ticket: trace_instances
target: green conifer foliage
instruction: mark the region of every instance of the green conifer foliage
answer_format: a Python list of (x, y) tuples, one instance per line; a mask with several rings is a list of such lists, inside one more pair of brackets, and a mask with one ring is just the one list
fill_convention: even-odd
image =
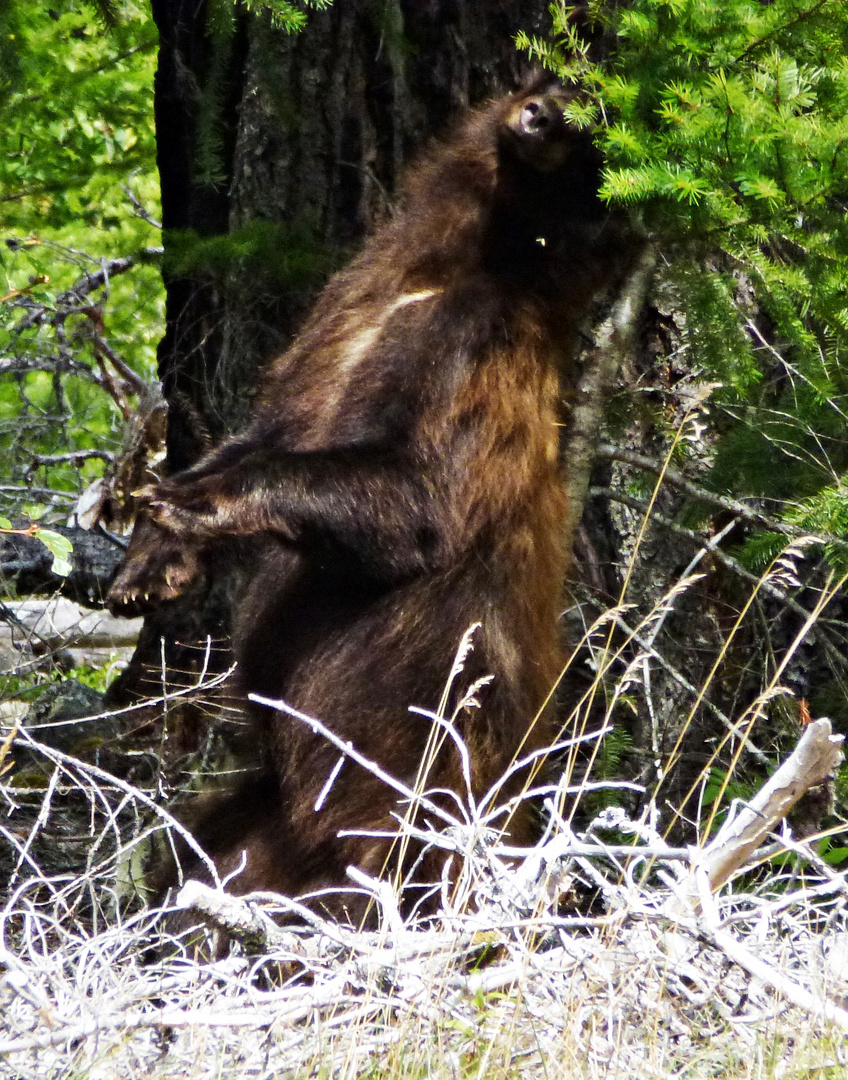
[(593, 99), (574, 118), (595, 125), (606, 160), (602, 194), (610, 203), (633, 207), (670, 264), (669, 275), (684, 303), (689, 364), (722, 384), (715, 397), (724, 417), (711, 480), (716, 489), (793, 501), (792, 521), (833, 536), (835, 557), (848, 515), (848, 381), (844, 362), (848, 348), (848, 6), (841, 0), (725, 0), (630, 0), (617, 4), (589, 3), (589, 24), (610, 48), (599, 62), (581, 37), (569, 6), (553, 4), (554, 43), (523, 37), (520, 43), (564, 78), (579, 78)]

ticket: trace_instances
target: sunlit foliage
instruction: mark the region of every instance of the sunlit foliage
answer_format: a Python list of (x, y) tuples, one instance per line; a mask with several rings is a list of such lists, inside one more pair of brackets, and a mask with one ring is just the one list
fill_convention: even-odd
[(523, 38), (521, 43), (563, 76), (579, 78), (590, 91), (594, 106), (585, 110), (607, 159), (602, 195), (612, 203), (631, 207), (657, 241), (686, 317), (686, 346), (690, 368), (722, 383), (715, 400), (722, 406), (712, 483), (718, 490), (804, 503), (794, 519), (814, 520), (823, 531), (838, 536), (846, 516), (848, 388), (844, 361), (848, 340), (848, 9), (842, 0), (732, 0), (719, 4), (703, 0), (629, 0), (620, 4), (589, 3), (589, 25), (608, 50), (600, 63), (585, 41), (586, 21), (576, 22), (568, 5), (553, 5), (556, 43)]

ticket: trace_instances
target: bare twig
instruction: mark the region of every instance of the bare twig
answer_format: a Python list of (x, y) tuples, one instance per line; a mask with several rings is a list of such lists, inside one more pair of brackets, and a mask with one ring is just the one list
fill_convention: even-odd
[[(616, 617), (616, 623), (648, 656), (662, 667), (676, 683), (696, 698), (699, 693), (698, 688), (673, 665), (644, 637), (631, 628), (622, 618)], [(764, 764), (769, 764), (770, 760), (767, 754), (753, 743), (745, 734), (738, 723), (734, 723), (721, 709), (705, 698), (702, 703), (704, 708), (716, 716), (725, 728), (733, 735), (744, 739), (745, 751)]]
[[(108, 283), (109, 278), (126, 272), (144, 258), (156, 258), (164, 252), (161, 247), (148, 247), (135, 254), (111, 259), (102, 259), (100, 268), (80, 277), (69, 289), (57, 295), (54, 305), (55, 310), (66, 312), (70, 309), (77, 309), (92, 292)], [(19, 332), (29, 329), (52, 316), (54, 310), (45, 305), (40, 305), (31, 311), (16, 327)]]
[(137, 197), (128, 184), (122, 184), (121, 186), (131, 203), (134, 210), (135, 216), (140, 218), (161, 231), (162, 223), (153, 217), (138, 197)]
[[(711, 552), (714, 558), (740, 578), (752, 584), (765, 595), (775, 600), (803, 619), (809, 619), (809, 612), (792, 597), (787, 595), (768, 581), (752, 573), (737, 560), (718, 547), (711, 547)], [(706, 539), (697, 533), (668, 519), (657, 510), (651, 508), (650, 520), (667, 531), (686, 539), (691, 543), (703, 546)], [(591, 488), (589, 495), (607, 498), (645, 514), (649, 508), (648, 503), (630, 496), (604, 488)], [(822, 624), (818, 621), (819, 641), (837, 670), (844, 670), (847, 664), (844, 652), (831, 641)]]
[(596, 449), (596, 457), (607, 460), (615, 460), (660, 475), (672, 485), (700, 501), (720, 509), (728, 511), (747, 521), (770, 531), (779, 532), (794, 538), (805, 535), (804, 531), (754, 509), (736, 499), (715, 493), (692, 481), (677, 470), (654, 458), (623, 448), (609, 444), (601, 444)]
[(33, 465), (50, 465), (64, 463), (77, 464), (89, 460), (96, 459), (111, 463), (115, 456), (113, 452), (95, 449), (86, 449), (54, 454), (32, 454), (30, 458)]

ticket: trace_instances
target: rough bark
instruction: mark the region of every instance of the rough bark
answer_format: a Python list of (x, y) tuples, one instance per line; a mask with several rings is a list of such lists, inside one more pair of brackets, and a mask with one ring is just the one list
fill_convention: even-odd
[(64, 596), (92, 606), (102, 605), (123, 555), (123, 546), (106, 534), (81, 528), (50, 525), (51, 529), (67, 537), (73, 545), (71, 556), (72, 572), (66, 577), (61, 577), (52, 571), (53, 555), (38, 538), (14, 533), (0, 536), (0, 577), (6, 586), (10, 586), (20, 595), (40, 594), (60, 592)]
[[(244, 16), (226, 42), (209, 34), (206, 2), (151, 0), (161, 40), (155, 91), (158, 164), (162, 180), (167, 330), (159, 348), (159, 371), (168, 405), (167, 468), (171, 473), (185, 468), (224, 433), (242, 425), (260, 366), (288, 345), (330, 269), (344, 262), (376, 221), (388, 213), (402, 166), (464, 107), (517, 85), (530, 69), (512, 42), (519, 28), (540, 33), (547, 25), (547, 0), (390, 0), (378, 6), (366, 0), (338, 0), (325, 12), (310, 12), (304, 32), (290, 37), (273, 28), (266, 18)], [(135, 696), (151, 680), (161, 686), (162, 664), (188, 686), (209, 659), (204, 645), (209, 634), (220, 644), (226, 635), (229, 583), (219, 581), (171, 604), (146, 620), (134, 661), (110, 693), (116, 703)], [(169, 268), (186, 229), (207, 238), (257, 226), (269, 226), (270, 245), (233, 262), (225, 272), (174, 273)], [(198, 166), (204, 114), (214, 89), (221, 173), (214, 184), (202, 179)], [(217, 650), (211, 662), (222, 671), (229, 662), (226, 648)]]
[[(229, 191), (236, 110), (243, 82), (243, 25), (239, 22), (225, 58), (214, 55), (214, 41), (208, 32), (208, 5), (202, 0), (152, 0), (152, 10), (161, 39), (154, 88), (154, 104), (165, 245), (166, 332), (158, 348), (159, 372), (169, 409), (167, 441), (169, 467), (175, 471), (188, 467), (204, 449), (204, 436), (219, 437), (225, 427), (215, 399), (215, 379), (224, 313), (221, 294), (209, 280), (168, 269), (176, 233), (192, 229), (200, 238), (227, 233), (230, 207)], [(220, 141), (220, 159), (231, 166), (215, 183), (199, 177), (200, 125), (204, 97), (216, 91), (218, 137)]]
[[(426, 2), (390, 0), (381, 6), (362, 0), (347, 0), (310, 16), (306, 31), (295, 37), (283, 36), (262, 19), (250, 19), (233, 161), (229, 225), (235, 231), (258, 221), (275, 223), (294, 248), (290, 267), (281, 266), (263, 280), (236, 270), (230, 281), (217, 374), (229, 417), (236, 427), (243, 418), (250, 388), (262, 363), (285, 348), (298, 327), (326, 268), (340, 264), (357, 248), (376, 221), (388, 214), (402, 167), (431, 136), (442, 131), (464, 107), (516, 86), (528, 67), (512, 43), (518, 28), (540, 29), (547, 7), (543, 2), (430, 0)], [(318, 270), (302, 266), (303, 248), (313, 250)]]

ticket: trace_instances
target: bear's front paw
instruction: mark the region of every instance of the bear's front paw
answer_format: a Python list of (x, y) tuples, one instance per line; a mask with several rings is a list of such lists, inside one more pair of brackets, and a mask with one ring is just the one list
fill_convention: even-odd
[(144, 614), (179, 595), (198, 574), (200, 566), (197, 550), (181, 539), (166, 531), (146, 516), (137, 521), (124, 563), (119, 570), (108, 594), (108, 605), (113, 614), (126, 615)]

